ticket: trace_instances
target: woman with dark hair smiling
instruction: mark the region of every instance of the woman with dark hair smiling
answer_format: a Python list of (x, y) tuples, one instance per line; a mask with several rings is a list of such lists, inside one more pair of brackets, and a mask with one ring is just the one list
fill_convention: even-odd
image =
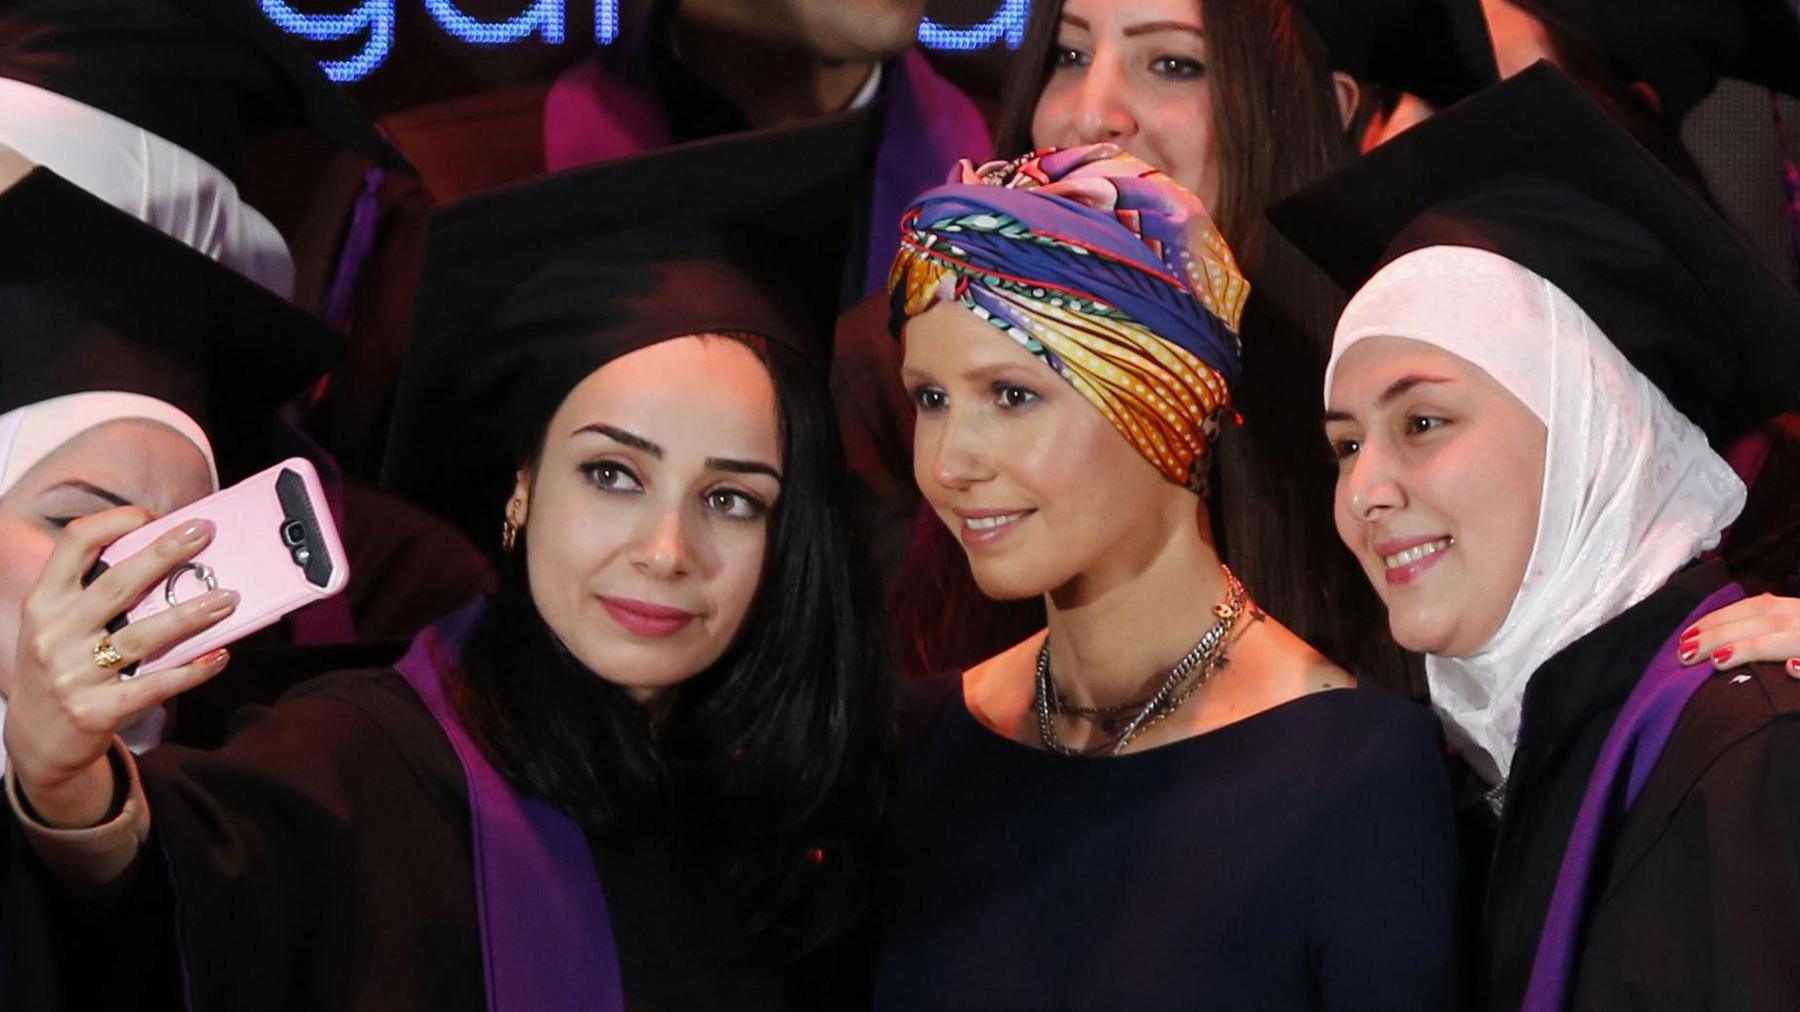
[[(571, 1009), (778, 1009), (840, 1005), (799, 968), (859, 916), (884, 752), (886, 666), (847, 534), (841, 455), (822, 376), (838, 274), (737, 267), (804, 242), (828, 262), (844, 239), (866, 120), (856, 117), (782, 134), (752, 135), (622, 162), (473, 199), (442, 212), (428, 243), (421, 308), (391, 456), (407, 464), (395, 481), (452, 516), (502, 533), (500, 589), (422, 634), (395, 668), (330, 674), (249, 717), (218, 752), (165, 748), (133, 761), (113, 741), (129, 691), (90, 657), (112, 604), (78, 579), (123, 521), (109, 513), (82, 522), (58, 545), (28, 601), (7, 785), (29, 841), (65, 887), (138, 891), (137, 916), (179, 922), (186, 991), (194, 1008)], [(160, 566), (118, 567), (114, 592), (140, 592)], [(71, 972), (93, 972), (86, 948), (62, 953)], [(157, 563), (188, 549), (169, 543)]]
[(876, 998), (880, 1009), (918, 1009), (951, 995), (961, 1007), (1442, 1009), (1449, 999), (1453, 854), (1450, 807), (1437, 731), (1419, 708), (1356, 683), (1260, 608), (1215, 550), (1206, 487), (1215, 434), (1233, 424), (1232, 395), (1242, 375), (1236, 326), (1249, 288), (1196, 196), (1109, 144), (962, 169), (957, 182), (924, 193), (908, 211), (892, 286), (896, 320), (904, 329), (904, 380), (918, 403), (914, 474), (939, 520), (959, 538), (981, 591), (998, 599), (1041, 598), (1048, 628), (950, 678), (932, 680), (943, 704), (922, 728), (894, 809)]
[(1366, 278), (1340, 319), (1325, 383), (1326, 433), (1340, 462), (1335, 502), (1338, 531), (1382, 596), (1396, 640), (1425, 654), (1432, 703), (1472, 776), (1463, 847), (1491, 875), (1485, 890), (1485, 987), (1492, 1008), (1794, 1008), (1800, 1001), (1800, 979), (1786, 941), (1800, 918), (1800, 827), (1793, 800), (1800, 787), (1800, 686), (1769, 664), (1724, 674), (1700, 661), (1698, 618), (1745, 597), (1720, 562), (1704, 558), (1744, 507), (1745, 487), (1717, 449), (1771, 416), (1800, 406), (1800, 294), (1767, 270), (1736, 234), (1556, 69), (1543, 64), (1432, 120), (1275, 211), (1276, 222), (1346, 283)]

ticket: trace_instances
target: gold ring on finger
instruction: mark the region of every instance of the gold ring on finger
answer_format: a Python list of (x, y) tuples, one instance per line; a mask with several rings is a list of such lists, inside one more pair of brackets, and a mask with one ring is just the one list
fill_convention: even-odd
[(110, 670), (118, 667), (125, 662), (124, 656), (114, 647), (109, 633), (103, 633), (92, 649), (92, 655), (95, 663), (101, 668)]

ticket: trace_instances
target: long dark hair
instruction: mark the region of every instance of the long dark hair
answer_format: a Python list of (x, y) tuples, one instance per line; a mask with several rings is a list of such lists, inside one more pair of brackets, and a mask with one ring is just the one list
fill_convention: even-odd
[(891, 665), (868, 575), (847, 530), (849, 502), (841, 445), (827, 391), (813, 368), (784, 346), (745, 335), (723, 335), (749, 346), (767, 366), (780, 404), (784, 491), (773, 509), (762, 580), (738, 638), (715, 665), (673, 689), (673, 700), (657, 721), (619, 687), (583, 667), (555, 637), (533, 605), (521, 548), (502, 560), (500, 585), (468, 643), (454, 705), (483, 753), (515, 786), (544, 799), (610, 844), (671, 843), (702, 883), (729, 893), (742, 917), (746, 942), (791, 955), (812, 948), (855, 919), (867, 882), (890, 749)]
[[(1330, 657), (1376, 683), (1398, 691), (1416, 691), (1402, 651), (1392, 642), (1380, 601), (1336, 535), (1331, 509), (1334, 472), (1323, 447), (1320, 395), (1332, 328), (1344, 304), (1345, 294), (1266, 223), (1266, 208), (1348, 161), (1355, 153), (1337, 109), (1330, 63), (1323, 44), (1288, 0), (1200, 0), (1207, 34), (1213, 118), (1222, 175), (1214, 217), (1253, 287), (1241, 328), (1245, 369), (1233, 398), (1246, 424), (1224, 427), (1214, 455), (1212, 518), (1220, 552), (1268, 611)], [(947, 535), (922, 530), (895, 608), (897, 630), (914, 655), (933, 652), (919, 645), (939, 640), (951, 645), (927, 662), (978, 660), (980, 631), (958, 628), (975, 588)], [(1008, 83), (996, 129), (998, 157), (1030, 151), (1032, 117), (1050, 70), (1062, 0), (1038, 0)], [(1010, 642), (1027, 625), (1021, 605), (1002, 607), (1001, 637)], [(933, 582), (937, 597), (910, 600), (922, 583)], [(927, 578), (922, 572), (957, 565), (963, 572)]]

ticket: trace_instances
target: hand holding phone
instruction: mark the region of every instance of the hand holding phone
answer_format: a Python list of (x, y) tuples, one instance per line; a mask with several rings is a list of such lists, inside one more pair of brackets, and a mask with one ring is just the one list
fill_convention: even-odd
[(216, 531), (209, 546), (174, 570), (107, 627), (114, 633), (214, 589), (231, 589), (241, 595), (238, 607), (228, 619), (120, 670), (122, 679), (182, 665), (260, 630), (305, 605), (338, 594), (347, 583), (349, 568), (315, 468), (302, 458), (292, 458), (129, 533), (108, 546), (86, 581), (149, 545), (162, 534), (199, 518), (212, 522)]

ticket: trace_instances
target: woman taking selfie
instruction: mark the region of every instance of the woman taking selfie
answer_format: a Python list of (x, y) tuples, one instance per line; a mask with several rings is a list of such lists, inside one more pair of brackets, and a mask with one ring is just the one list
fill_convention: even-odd
[[(0, 153), (0, 292), (6, 339), (0, 355), (0, 722), (14, 727), (41, 719), (32, 694), (19, 685), (50, 627), (65, 620), (64, 599), (25, 604), (61, 544), (97, 521), (120, 534), (215, 491), (221, 472), (231, 481), (273, 462), (268, 441), (280, 407), (325, 371), (338, 349), (338, 339), (315, 318), (53, 174)], [(155, 966), (168, 930), (149, 932), (116, 955), (117, 975), (81, 977), (71, 990), (51, 972), (50, 935), (39, 920), (48, 905), (42, 889), (16, 872), (29, 858), (5, 817), (0, 862), (0, 1008), (52, 1009), (85, 1007), (117, 997), (94, 991), (124, 977), (126, 994)], [(126, 747), (141, 752), (164, 736), (166, 712), (155, 699), (124, 692), (111, 716)], [(205, 665), (145, 677), (185, 684), (211, 673)], [(218, 604), (218, 597), (194, 602), (193, 609)], [(94, 924), (64, 925), (72, 930), (92, 931)], [(10, 763), (0, 747), (0, 770)]]
[(1485, 916), (1489, 1000), (1494, 1008), (1787, 1008), (1800, 1001), (1800, 983), (1784, 937), (1800, 915), (1800, 829), (1792, 800), (1800, 786), (1800, 686), (1771, 664), (1720, 674), (1701, 662), (1699, 618), (1745, 597), (1719, 562), (1702, 560), (1743, 507), (1745, 487), (1716, 449), (1800, 401), (1800, 298), (1715, 216), (1559, 72), (1543, 65), (1415, 130), (1276, 211), (1276, 222), (1348, 284), (1366, 278), (1339, 322), (1326, 381), (1327, 435), (1339, 460), (1336, 525), (1387, 605), (1394, 638), (1425, 655), (1433, 706), (1486, 794), (1485, 825), (1471, 821), (1464, 849), (1492, 857)]
[[(24, 632), (52, 649), (19, 673), (13, 744), (12, 797), (33, 845), (65, 886), (114, 889), (167, 861), (174, 889), (156, 914), (179, 919), (186, 989), (195, 1007), (587, 1009), (790, 1008), (815, 1002), (795, 967), (856, 917), (882, 752), (884, 656), (862, 633), (869, 626), (844, 530), (838, 443), (821, 379), (837, 275), (818, 293), (772, 286), (732, 266), (733, 258), (808, 238), (825, 251), (844, 233), (854, 169), (841, 135), (867, 127), (853, 119), (782, 135), (753, 136), (612, 165), (476, 199), (447, 211), (433, 228), (412, 374), (403, 390), (395, 448), (432, 504), (461, 517), (473, 501), (505, 549), (500, 590), (422, 635), (395, 669), (345, 672), (314, 681), (246, 720), (218, 752), (160, 749), (135, 762), (110, 743), (125, 691), (88, 654), (114, 602), (77, 580), (118, 524), (110, 513), (84, 523), (55, 549), (26, 612), (58, 604), (60, 636)], [(142, 566), (119, 565), (110, 596), (137, 593), (188, 549), (171, 542)], [(129, 655), (157, 644), (114, 643)]]
[[(131, 528), (218, 490), (220, 470), (239, 478), (243, 468), (271, 463), (248, 448), (266, 435), (281, 405), (327, 369), (340, 340), (311, 316), (39, 167), (15, 178), (0, 185), (0, 235), (11, 237), (0, 263), (0, 311), (8, 325), (0, 384), (0, 717), (5, 714), (24, 640), (20, 633), (22, 601), (68, 527), (83, 518), (124, 504), (136, 508)], [(157, 740), (160, 711), (134, 724), (126, 741), (145, 747)], [(223, 431), (228, 466), (221, 468), (208, 429)], [(255, 321), (256, 341), (244, 335), (244, 320)], [(263, 342), (276, 342), (284, 354), (269, 354)]]
[(1447, 1000), (1453, 853), (1450, 809), (1436, 729), (1414, 705), (1365, 689), (1264, 612), (1217, 554), (1205, 485), (1215, 434), (1232, 423), (1232, 392), (1242, 373), (1236, 327), (1248, 287), (1198, 199), (1157, 171), (1105, 144), (962, 171), (961, 182), (926, 192), (907, 213), (894, 279), (895, 318), (904, 324), (904, 379), (918, 406), (914, 474), (938, 518), (960, 541), (982, 592), (998, 599), (1042, 598), (1049, 628), (939, 684), (944, 699), (919, 736), (892, 819), (877, 1007), (912, 1010), (946, 994), (971, 1007), (1326, 1008), (1440, 1009)]

